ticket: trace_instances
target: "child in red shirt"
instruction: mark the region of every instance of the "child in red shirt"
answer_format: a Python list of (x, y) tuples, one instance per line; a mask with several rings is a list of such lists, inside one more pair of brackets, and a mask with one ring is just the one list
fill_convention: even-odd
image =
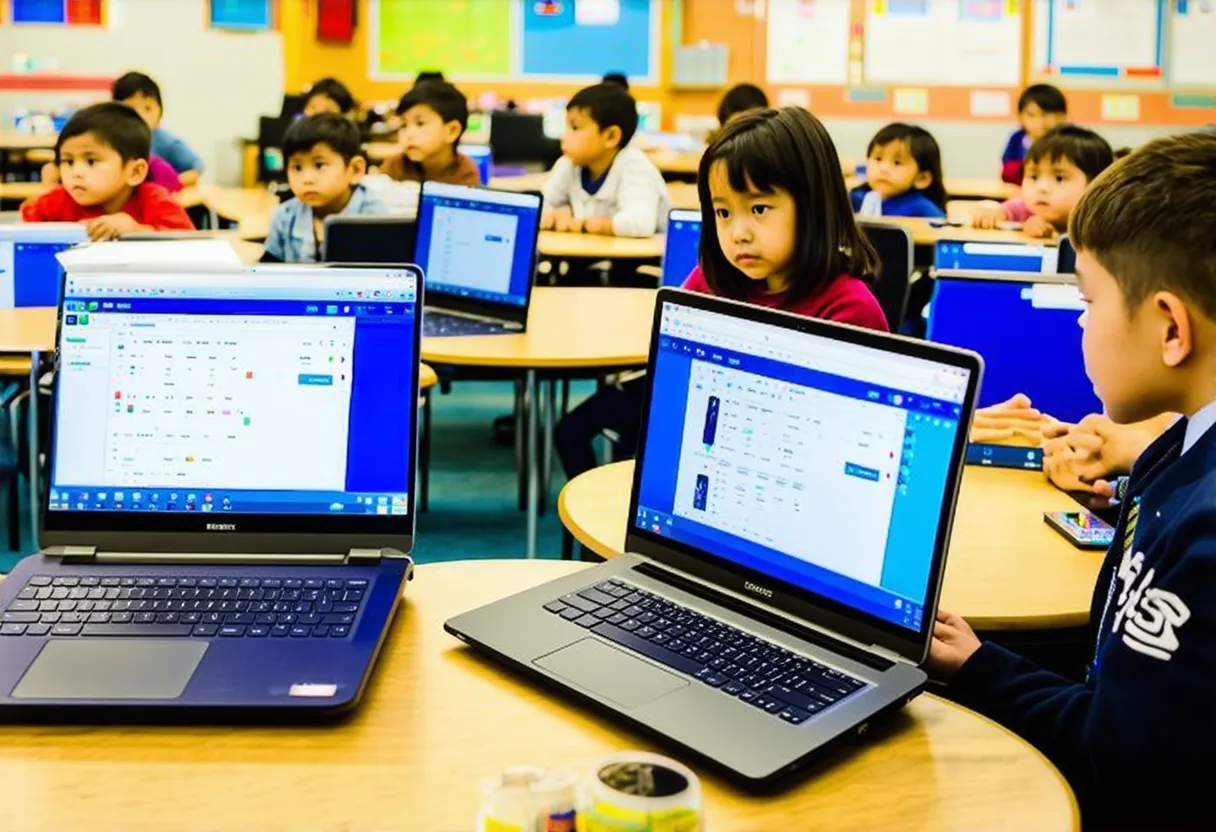
[(152, 230), (193, 230), (194, 226), (185, 212), (165, 188), (146, 182), (152, 134), (139, 115), (128, 106), (115, 102), (105, 102), (79, 110), (65, 126), (58, 139), (56, 153), (62, 185), (23, 205), (20, 213), (25, 222), (84, 222), (91, 240), (100, 241), (115, 239), (124, 234)]

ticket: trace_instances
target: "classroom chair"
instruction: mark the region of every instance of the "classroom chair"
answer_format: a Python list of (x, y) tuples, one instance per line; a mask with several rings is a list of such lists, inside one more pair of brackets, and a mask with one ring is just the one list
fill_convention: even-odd
[(914, 265), (913, 236), (907, 228), (883, 223), (859, 220), (858, 225), (877, 252), (880, 262), (880, 273), (878, 282), (873, 288), (886, 317), (891, 331), (898, 332), (902, 324), (908, 301), (910, 281)]

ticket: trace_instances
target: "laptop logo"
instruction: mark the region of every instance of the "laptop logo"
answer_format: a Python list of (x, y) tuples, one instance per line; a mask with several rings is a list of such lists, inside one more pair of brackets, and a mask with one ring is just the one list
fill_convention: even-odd
[(745, 582), (744, 585), (745, 590), (754, 594), (759, 595), (768, 599), (771, 599), (775, 596), (772, 590), (750, 582)]
[(209, 523), (204, 527), (209, 531), (236, 531), (236, 524)]

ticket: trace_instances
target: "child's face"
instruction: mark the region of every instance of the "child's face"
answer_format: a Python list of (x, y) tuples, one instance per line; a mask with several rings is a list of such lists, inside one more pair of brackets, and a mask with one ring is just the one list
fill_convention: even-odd
[(1066, 119), (1066, 113), (1045, 113), (1037, 103), (1030, 102), (1019, 112), (1019, 120), (1022, 127), (1033, 141), (1039, 139), (1052, 129), (1064, 123)]
[(1161, 393), (1158, 389), (1163, 367), (1160, 335), (1145, 307), (1151, 304), (1151, 299), (1143, 301), (1137, 309), (1129, 310), (1123, 293), (1113, 276), (1090, 254), (1082, 250), (1077, 252), (1076, 266), (1079, 287), (1087, 306), (1079, 322), (1084, 329), (1082, 342), (1086, 371), (1108, 416), (1116, 422), (1125, 424), (1150, 418), (1169, 408), (1161, 406)]
[(157, 130), (163, 115), (161, 105), (153, 98), (147, 97), (141, 93), (137, 94), (121, 102), (133, 108), (140, 115), (151, 130)]
[(326, 113), (331, 113), (341, 115), (343, 112), (337, 102), (328, 96), (323, 94), (316, 94), (307, 99), (303, 111), (305, 117)]
[(1077, 166), (1067, 159), (1043, 159), (1025, 164), (1022, 188), (1022, 195), (1030, 211), (1060, 229), (1065, 228), (1071, 212), (1088, 185), (1087, 176)]
[(921, 172), (906, 141), (894, 141), (885, 145), (875, 146), (869, 154), (866, 164), (866, 179), (871, 188), (885, 198), (895, 196), (914, 189), (923, 189), (932, 184), (932, 173)]
[(746, 192), (735, 191), (730, 185), (725, 162), (718, 160), (711, 166), (709, 178), (710, 192), (715, 213), (717, 238), (725, 258), (749, 279), (767, 282), (770, 290), (777, 291), (788, 288), (795, 243), (796, 205), (790, 192), (779, 188), (772, 193), (764, 193), (749, 185)]
[(614, 126), (602, 130), (585, 108), (567, 109), (566, 119), (567, 127), (561, 138), (561, 150), (575, 166), (584, 166), (594, 163), (619, 148), (621, 133), (620, 128)]
[(288, 182), (295, 197), (315, 210), (328, 208), (335, 204), (344, 202), (349, 196), (351, 188), (362, 178), (365, 162), (361, 157), (356, 156), (347, 164), (339, 154), (326, 144), (319, 143), (307, 151), (292, 154), (287, 163)]
[(421, 163), (436, 156), (445, 150), (454, 146), (460, 137), (460, 124), (456, 121), (444, 122), (442, 116), (430, 106), (420, 104), (410, 108), (404, 114), (399, 135), (406, 157), (415, 163)]
[(104, 206), (121, 195), (128, 189), (135, 188), (143, 182), (147, 173), (147, 160), (133, 159), (124, 163), (119, 153), (90, 132), (64, 140), (59, 151), (59, 165), (60, 181), (77, 204), (86, 207)]

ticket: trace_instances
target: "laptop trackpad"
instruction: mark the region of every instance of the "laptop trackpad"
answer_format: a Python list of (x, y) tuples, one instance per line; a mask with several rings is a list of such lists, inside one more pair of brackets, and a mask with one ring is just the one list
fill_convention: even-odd
[(688, 685), (688, 681), (593, 638), (587, 638), (533, 661), (535, 665), (567, 680), (577, 686), (606, 698), (626, 708), (638, 707)]
[(205, 641), (50, 639), (12, 693), (15, 699), (71, 700), (76, 699), (138, 699), (142, 700), (173, 699), (180, 697), (208, 647)]

